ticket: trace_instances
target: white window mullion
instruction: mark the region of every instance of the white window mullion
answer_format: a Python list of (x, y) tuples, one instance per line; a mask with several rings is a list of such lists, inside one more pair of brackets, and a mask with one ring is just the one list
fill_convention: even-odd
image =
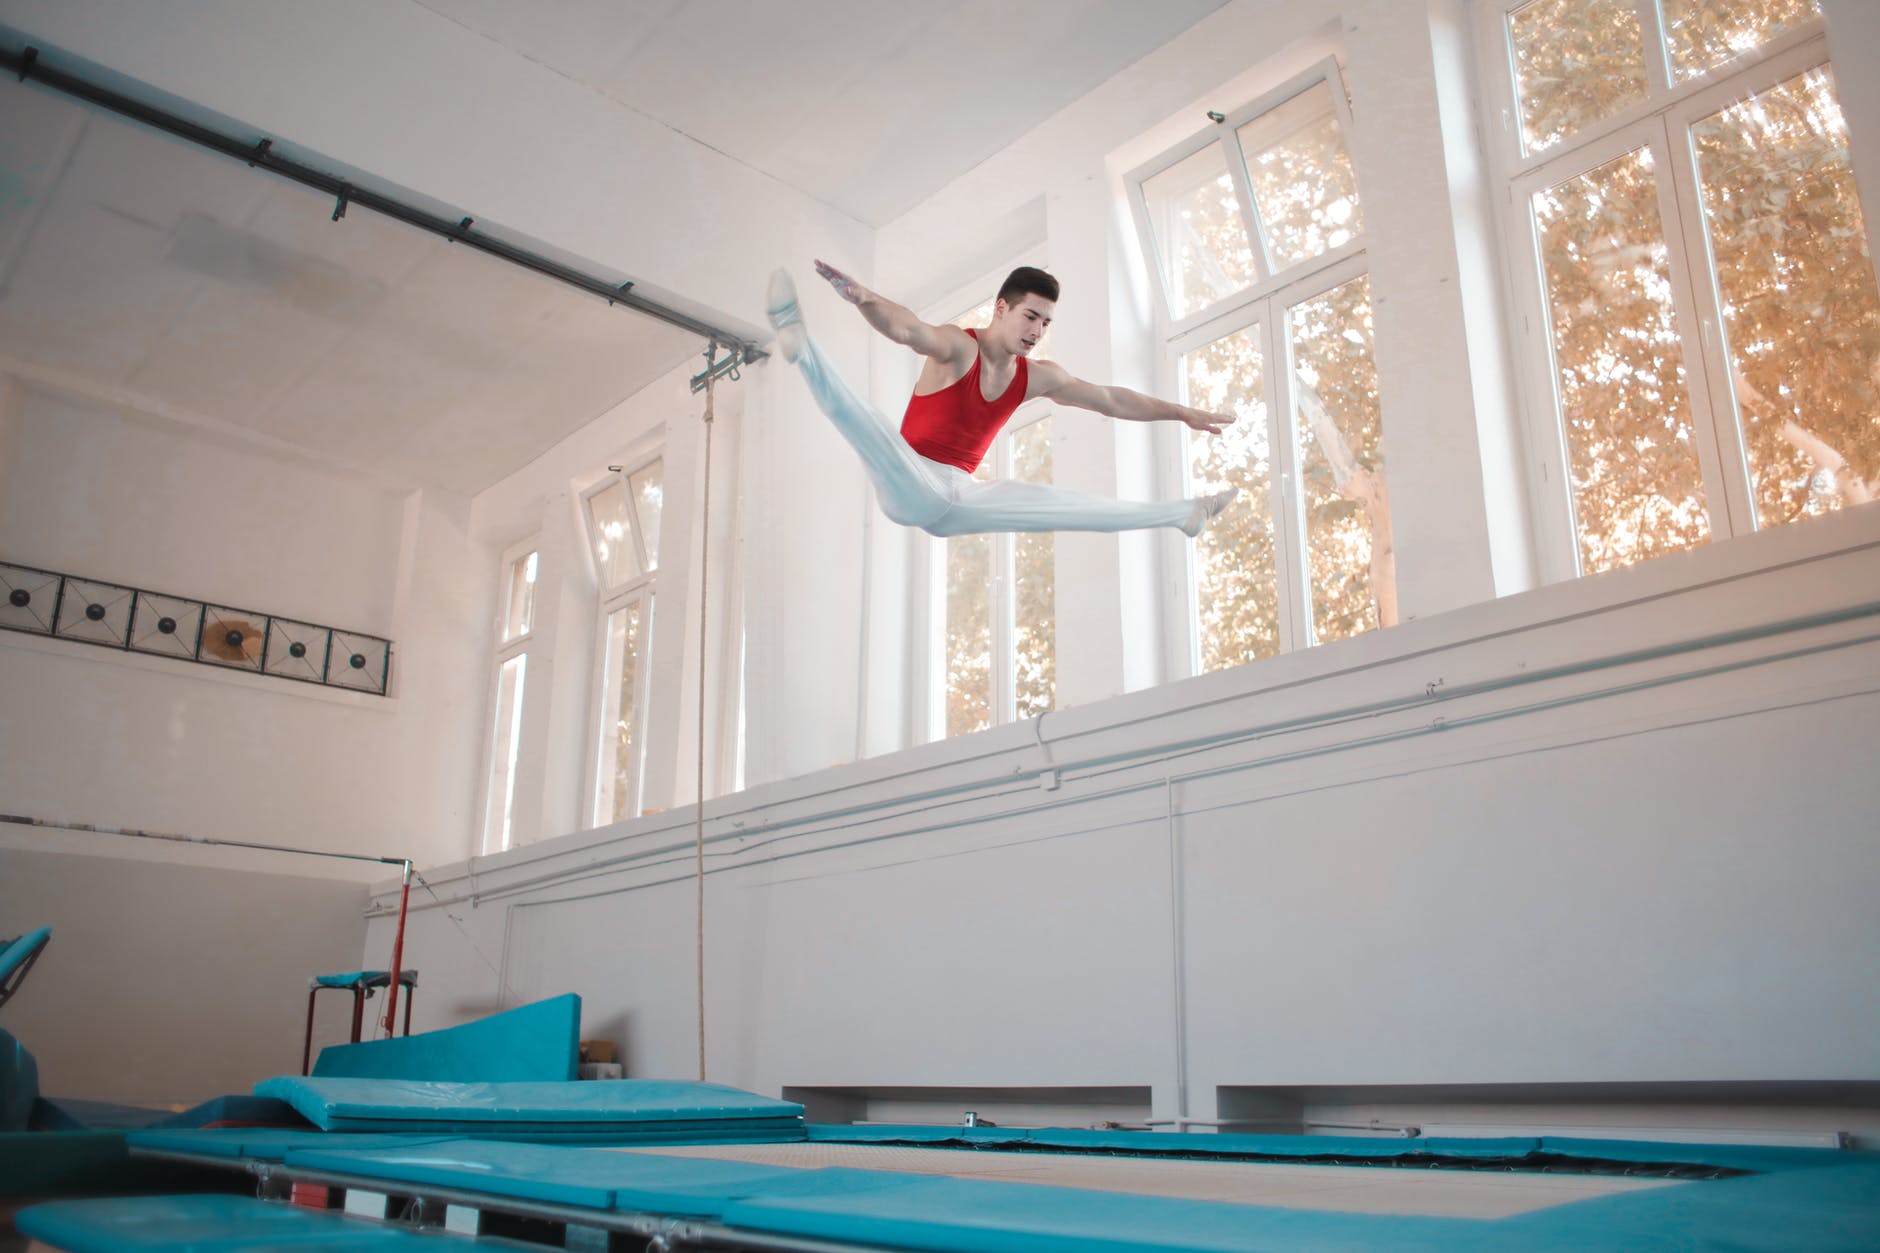
[(1260, 279), (1270, 279), (1276, 269), (1264, 221), (1252, 189), (1246, 155), (1241, 146), (1237, 130), (1223, 125), (1224, 134), (1221, 141), (1225, 155), (1230, 179), (1233, 183), (1241, 211), (1247, 222)]
[(1274, 489), (1273, 516), (1278, 559), (1276, 566), (1278, 593), (1283, 609), (1279, 622), (1282, 652), (1309, 647), (1313, 640), (1310, 622), (1311, 578), (1305, 538), (1304, 492), (1300, 474), (1301, 459), (1296, 436), (1298, 389), (1294, 370), (1286, 307), (1275, 300), (1268, 306), (1262, 325), (1265, 360), (1269, 362), (1266, 374)]
[(1660, 0), (1635, 0), (1642, 40), (1648, 96), (1647, 105), (1660, 108), (1675, 90), (1667, 43), (1664, 37), (1664, 22)]
[[(1667, 250), (1672, 293), (1672, 305), (1681, 343), (1692, 432), (1703, 480), (1712, 541), (1735, 534), (1732, 505), (1716, 434), (1717, 402), (1730, 406), (1727, 388), (1719, 396), (1716, 377), (1708, 367), (1708, 344), (1717, 342), (1715, 300), (1706, 300), (1701, 290), (1712, 285), (1699, 281), (1695, 262), (1709, 255), (1706, 247), (1691, 251), (1687, 215), (1680, 206), (1679, 181), (1694, 187), (1695, 173), (1687, 135), (1681, 144), (1659, 118), (1651, 147), (1660, 174), (1656, 187)], [(1701, 233), (1701, 216), (1695, 227)]]
[(1713, 539), (1746, 534), (1754, 529), (1753, 493), (1740, 433), (1742, 427), (1728, 357), (1720, 295), (1715, 280), (1716, 268), (1704, 224), (1697, 184), (1696, 157), (1688, 126), (1667, 121), (1664, 142), (1666, 156), (1659, 198), (1666, 207), (1666, 235), (1676, 243), (1670, 248), (1674, 295), (1683, 340), (1699, 461), (1703, 471)]

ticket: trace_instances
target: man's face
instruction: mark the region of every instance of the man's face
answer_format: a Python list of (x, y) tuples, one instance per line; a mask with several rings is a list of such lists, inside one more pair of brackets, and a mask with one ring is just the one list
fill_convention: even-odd
[(1056, 303), (1036, 293), (1026, 293), (1013, 305), (1002, 300), (995, 303), (993, 320), (990, 329), (1002, 346), (1018, 355), (1029, 355), (1052, 321)]

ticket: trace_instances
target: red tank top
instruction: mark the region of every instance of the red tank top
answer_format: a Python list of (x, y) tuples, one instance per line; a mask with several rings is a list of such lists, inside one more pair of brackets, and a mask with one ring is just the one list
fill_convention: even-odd
[[(997, 400), (986, 401), (980, 387), (981, 363), (977, 355), (964, 377), (935, 393), (913, 395), (908, 403), (900, 433), (910, 446), (923, 457), (973, 472), (980, 465), (994, 438), (1026, 396), (1029, 363), (1023, 356), (1017, 357), (1014, 381)], [(976, 339), (976, 331), (966, 331)]]

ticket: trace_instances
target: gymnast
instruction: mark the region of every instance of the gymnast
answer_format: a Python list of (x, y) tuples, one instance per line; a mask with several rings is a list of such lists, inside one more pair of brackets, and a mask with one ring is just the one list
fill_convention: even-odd
[(1140, 421), (1171, 420), (1212, 435), (1234, 419), (1163, 401), (1121, 387), (1092, 385), (1050, 361), (1029, 362), (1029, 354), (1051, 322), (1060, 286), (1054, 276), (1031, 266), (1015, 269), (998, 292), (990, 324), (975, 331), (925, 323), (906, 308), (884, 298), (819, 260), (815, 270), (880, 333), (926, 357), (899, 432), (878, 411), (854, 395), (828, 364), (803, 324), (793, 282), (785, 270), (775, 272), (768, 291), (768, 311), (783, 357), (799, 366), (821, 408), (859, 454), (889, 520), (942, 536), (997, 532), (1089, 531), (1110, 532), (1167, 526), (1193, 537), (1232, 500), (1237, 488), (1189, 500), (1138, 502), (1099, 497), (1048, 484), (971, 478), (997, 434), (1021, 402), (1040, 396), (1117, 418)]

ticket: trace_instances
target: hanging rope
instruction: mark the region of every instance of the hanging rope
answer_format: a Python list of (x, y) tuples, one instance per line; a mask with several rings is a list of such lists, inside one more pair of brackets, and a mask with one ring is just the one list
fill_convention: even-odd
[(740, 364), (750, 358), (747, 351), (734, 345), (722, 360), (717, 356), (722, 345), (714, 338), (706, 348), (706, 369), (691, 380), (691, 391), (705, 391), (704, 423), (705, 431), (701, 542), (697, 720), (698, 724), (697, 787), (695, 814), (695, 871), (697, 927), (696, 946), (698, 1041), (698, 1077), (702, 1083), (707, 1077), (706, 1044), (704, 816), (706, 788), (707, 705), (707, 671), (712, 434), (715, 416), (714, 384), (721, 376), (737, 382)]

